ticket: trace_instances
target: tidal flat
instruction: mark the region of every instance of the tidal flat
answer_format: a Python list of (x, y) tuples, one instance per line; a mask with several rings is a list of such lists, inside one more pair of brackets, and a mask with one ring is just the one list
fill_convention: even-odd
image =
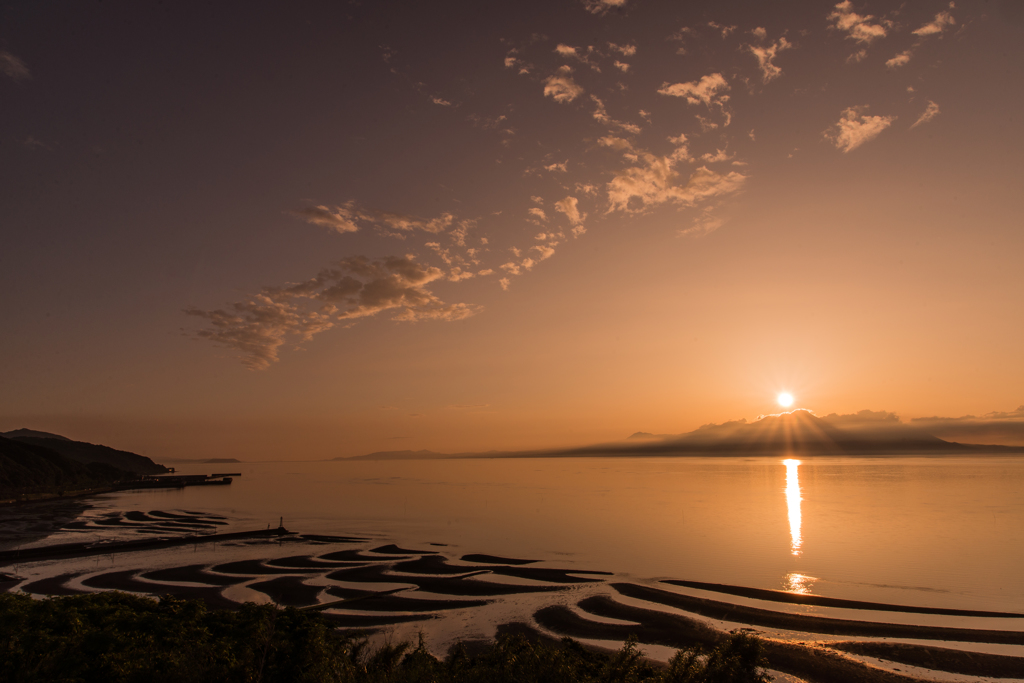
[[(234, 484), (216, 491), (137, 492), (101, 495), (45, 538), (20, 543), (24, 556), (3, 553), (4, 590), (43, 596), (118, 590), (146, 595), (204, 599), (211, 606), (236, 609), (247, 601), (321, 612), (335, 627), (383, 639), (415, 641), (421, 632), (430, 651), (443, 655), (454, 643), (488, 640), (509, 624), (519, 624), (548, 637), (574, 637), (590, 647), (615, 648), (633, 634), (652, 659), (666, 661), (675, 648), (717, 643), (734, 631), (764, 638), (771, 667), (780, 680), (1019, 680), (1024, 670), (1024, 617), (1012, 584), (1006, 600), (971, 600), (972, 590), (956, 592), (957, 577), (921, 574), (907, 587), (846, 585), (813, 568), (832, 566), (818, 556), (818, 543), (828, 548), (835, 540), (821, 536), (827, 491), (907, 487), (914, 469), (926, 472), (914, 485), (940, 497), (957, 475), (930, 462), (804, 462), (800, 467), (800, 527), (794, 529), (786, 465), (753, 458), (737, 462), (619, 462), (603, 474), (627, 485), (636, 509), (622, 508), (620, 525), (608, 524), (598, 542), (577, 515), (551, 515), (544, 526), (532, 517), (556, 506), (607, 521), (610, 486), (600, 478), (566, 480), (560, 501), (554, 481), (577, 463), (503, 463), (500, 471), (473, 463), (471, 473), (443, 462), (402, 467), (396, 464), (256, 463)], [(678, 546), (680, 536), (703, 536), (724, 523), (704, 513), (730, 501), (719, 496), (725, 484), (745, 484), (733, 497), (751, 496), (778, 519), (751, 518), (715, 539)], [(729, 564), (738, 538), (746, 537), (752, 525), (763, 541), (749, 545), (741, 565), (711, 581), (714, 565)], [(976, 476), (1012, 476), (1021, 461), (995, 460), (970, 463)], [(668, 504), (668, 493), (677, 493), (682, 516), (651, 515), (651, 508)], [(289, 475), (306, 495), (268, 495)], [(842, 558), (853, 572), (869, 573), (871, 556), (856, 559), (848, 551)], [(471, 504), (453, 512), (452, 492), (460, 489), (472, 505), (487, 500), (470, 518)], [(1012, 504), (1000, 511), (998, 495), (990, 495), (985, 510), (990, 517), (1013, 514)], [(890, 525), (875, 528), (877, 545), (891, 546)], [(486, 482), (488, 472), (519, 484), (511, 489)], [(301, 500), (335, 511), (331, 515), (302, 509)], [(773, 580), (764, 580), (765, 568), (788, 562)], [(864, 528), (846, 529), (856, 551)], [(554, 545), (567, 530), (578, 532), (574, 542)], [(264, 510), (243, 504), (262, 495)], [(1004, 539), (1004, 551), (1015, 552), (1013, 536)], [(291, 533), (275, 533), (281, 517)], [(938, 536), (948, 539), (950, 528), (935, 527)], [(64, 547), (48, 558), (43, 547)], [(623, 532), (643, 521), (631, 538)], [(831, 475), (850, 472), (846, 481)], [(832, 501), (841, 513), (846, 502)], [(973, 533), (965, 522), (958, 532)]]

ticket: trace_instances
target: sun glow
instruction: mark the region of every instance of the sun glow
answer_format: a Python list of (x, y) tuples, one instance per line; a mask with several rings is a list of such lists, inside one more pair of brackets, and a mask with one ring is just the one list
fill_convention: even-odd
[(777, 397), (777, 401), (779, 405), (785, 408), (789, 407), (794, 404), (794, 399), (792, 395), (788, 393), (780, 393)]

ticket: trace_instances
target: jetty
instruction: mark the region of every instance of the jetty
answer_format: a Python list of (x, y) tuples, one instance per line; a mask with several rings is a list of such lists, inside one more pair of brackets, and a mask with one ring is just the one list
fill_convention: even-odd
[(177, 474), (143, 475), (140, 479), (117, 485), (114, 490), (128, 490), (162, 488), (183, 488), (188, 486), (211, 485), (228, 485), (232, 483), (234, 477), (241, 476), (241, 473), (218, 473), (207, 475), (187, 475)]

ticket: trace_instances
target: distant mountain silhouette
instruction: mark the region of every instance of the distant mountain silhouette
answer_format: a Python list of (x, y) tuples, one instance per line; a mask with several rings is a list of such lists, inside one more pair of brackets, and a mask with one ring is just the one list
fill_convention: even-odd
[(81, 463), (102, 463), (119, 469), (138, 474), (161, 474), (167, 472), (167, 468), (154, 462), (150, 458), (129, 452), (84, 442), (74, 441), (62, 436), (24, 429), (20, 429), (0, 434), (4, 438), (24, 444), (39, 446), (53, 451), (68, 459)]
[[(881, 454), (966, 452), (975, 447), (944, 441), (919, 428), (902, 423), (894, 414), (865, 412), (846, 416), (832, 415), (821, 418), (806, 410), (795, 410), (791, 412), (765, 416), (753, 422), (742, 420), (703, 426), (691, 432), (673, 436), (645, 437), (641, 443), (609, 444), (570, 449), (558, 452), (565, 455), (576, 455), (627, 452), (644, 453), (766, 453), (789, 452), (796, 454)], [(976, 448), (993, 449), (989, 446)]]
[(359, 456), (347, 457), (337, 457), (332, 460), (388, 460), (431, 459), (458, 457), (460, 456), (434, 452), (427, 450), (414, 451), (408, 450), (400, 451), (381, 451)]
[(798, 409), (790, 412), (764, 416), (754, 421), (741, 420), (703, 426), (693, 431), (677, 435), (659, 435), (643, 432), (634, 433), (626, 441), (563, 449), (505, 452), (442, 454), (430, 451), (388, 451), (335, 460), (355, 459), (374, 460), (459, 458), (619, 456), (668, 455), (725, 455), (790, 454), (803, 456), (818, 455), (879, 455), (1009, 453), (1024, 453), (1024, 447), (1010, 446), (963, 444), (940, 439), (918, 425), (902, 423), (895, 414), (865, 410), (855, 414), (819, 417), (807, 410)]

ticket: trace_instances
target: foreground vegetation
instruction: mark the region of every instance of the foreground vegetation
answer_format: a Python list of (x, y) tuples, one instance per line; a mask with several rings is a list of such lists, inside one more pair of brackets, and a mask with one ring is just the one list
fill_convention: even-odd
[(365, 640), (333, 629), (321, 614), (249, 604), (236, 611), (211, 610), (203, 602), (168, 598), (158, 601), (117, 592), (35, 600), (20, 594), (0, 594), (0, 681), (153, 682), (222, 681), (226, 682), (495, 683), (573, 682), (758, 683), (768, 682), (758, 640), (739, 634), (713, 651), (681, 650), (665, 669), (648, 663), (632, 640), (614, 654), (592, 652), (573, 640), (547, 641), (516, 634), (501, 635), (478, 654), (470, 655), (464, 646), (456, 646), (443, 661), (430, 654), (422, 644), (385, 645), (371, 652)]

